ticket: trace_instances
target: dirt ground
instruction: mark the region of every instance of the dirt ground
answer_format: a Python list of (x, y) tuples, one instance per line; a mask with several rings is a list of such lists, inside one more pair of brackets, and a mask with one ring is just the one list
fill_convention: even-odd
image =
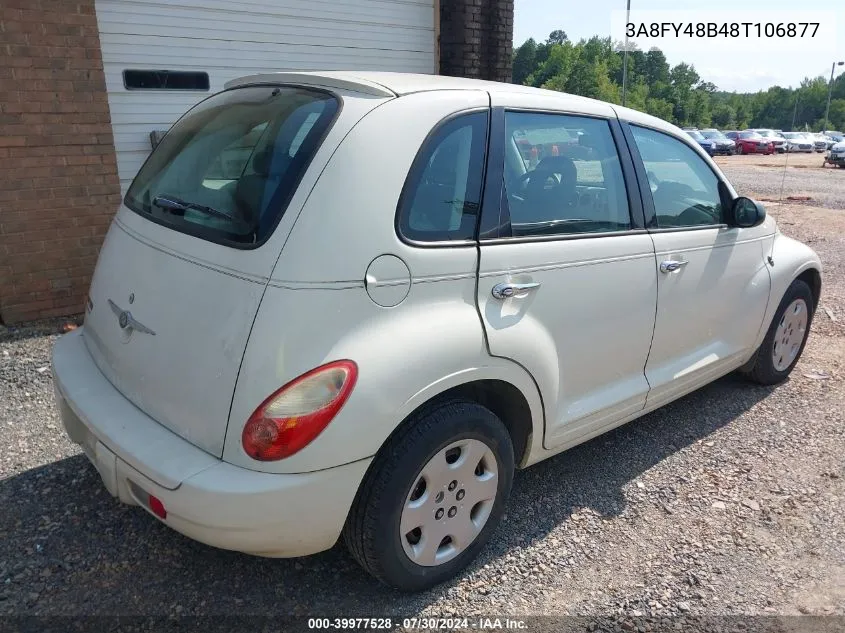
[(791, 195), (807, 195), (813, 199), (796, 204), (768, 203), (783, 232), (815, 247), (824, 265), (823, 294), (804, 356), (787, 382), (774, 388), (757, 387), (731, 375), (635, 422), (517, 474), (505, 521), (475, 564), (459, 578), (421, 594), (404, 595), (385, 588), (362, 573), (342, 547), (302, 560), (269, 560), (213, 549), (183, 538), (137, 508), (123, 507), (106, 494), (93, 467), (65, 437), (53, 405), (48, 352), (57, 335), (55, 322), (0, 330), (0, 585), (0, 615), (148, 614), (155, 615), (293, 614), (318, 616), (566, 614), (614, 619), (623, 630), (635, 630), (634, 619), (648, 623), (638, 630), (711, 616), (845, 615), (845, 170), (820, 169), (821, 155), (805, 156), (779, 157), (740, 156), (717, 159), (741, 193), (777, 201), (782, 181)]

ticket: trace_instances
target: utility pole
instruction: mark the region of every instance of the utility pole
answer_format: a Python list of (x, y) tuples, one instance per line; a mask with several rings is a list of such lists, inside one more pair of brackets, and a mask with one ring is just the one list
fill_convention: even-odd
[(628, 57), (629, 54), (628, 47), (628, 30), (627, 25), (630, 21), (630, 16), (631, 0), (627, 0), (627, 7), (625, 27), (625, 43), (624, 45), (625, 49), (623, 55), (623, 72), (622, 95), (622, 106), (626, 106), (627, 88)]

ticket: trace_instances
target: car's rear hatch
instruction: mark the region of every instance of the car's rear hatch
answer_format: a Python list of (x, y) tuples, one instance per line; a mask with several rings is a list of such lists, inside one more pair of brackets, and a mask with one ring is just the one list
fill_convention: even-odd
[(168, 429), (215, 456), (221, 456), (234, 388), (254, 318), (285, 235), (323, 165), (344, 133), (375, 103), (356, 108), (353, 103), (339, 118), (340, 99), (324, 90), (264, 85), (239, 88), (220, 93), (200, 104), (174, 125), (138, 173), (104, 241), (93, 279), (83, 333), (88, 350), (105, 376), (128, 400)]
[(123, 395), (152, 418), (197, 446), (217, 456), (221, 455), (230, 404), (240, 362), (264, 287), (261, 281), (241, 278), (217, 267), (203, 266), (174, 252), (163, 250), (116, 220), (105, 240), (92, 284), (84, 329), (84, 340), (100, 370)]

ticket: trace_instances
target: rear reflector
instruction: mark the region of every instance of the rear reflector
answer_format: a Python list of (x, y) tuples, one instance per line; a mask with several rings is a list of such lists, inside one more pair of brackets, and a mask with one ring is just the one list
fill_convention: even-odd
[(164, 506), (163, 502), (153, 495), (149, 495), (148, 501), (148, 505), (153, 514), (154, 514), (163, 520), (167, 518), (167, 512)]
[(276, 391), (261, 404), (249, 418), (242, 432), (242, 444), (246, 453), (256, 461), (275, 461), (292, 455), (306, 446), (318, 436), (337, 414), (350, 395), (357, 379), (357, 365), (351, 360), (341, 360), (319, 367), (304, 374)]

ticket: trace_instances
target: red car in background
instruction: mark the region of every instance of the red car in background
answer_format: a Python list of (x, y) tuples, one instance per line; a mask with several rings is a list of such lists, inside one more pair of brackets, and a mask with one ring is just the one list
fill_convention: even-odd
[(735, 142), (737, 152), (741, 154), (757, 153), (766, 154), (772, 154), (775, 150), (774, 143), (760, 135), (759, 133), (751, 131), (727, 131), (724, 135)]

